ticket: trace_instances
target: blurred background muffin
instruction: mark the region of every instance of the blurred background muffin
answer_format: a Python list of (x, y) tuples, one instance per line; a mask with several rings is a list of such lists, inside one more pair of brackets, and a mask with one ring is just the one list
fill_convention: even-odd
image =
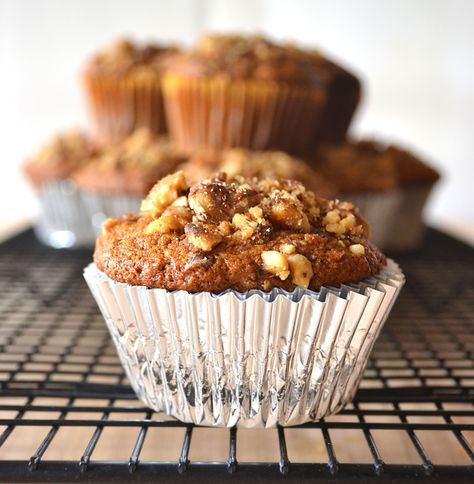
[(358, 140), (320, 148), (316, 158), (317, 170), (337, 187), (339, 197), (349, 200), (357, 206), (372, 225), (372, 238), (375, 243), (386, 250), (411, 250), (420, 243), (423, 233), (423, 224), (422, 211), (433, 186), (439, 178), (438, 172), (408, 152), (394, 146), (367, 140)]
[(54, 137), (43, 145), (39, 150), (28, 158), (22, 167), (25, 175), (32, 184), (39, 199), (40, 212), (35, 224), (35, 233), (43, 243), (58, 248), (88, 246), (93, 237), (86, 211), (75, 184), (70, 181), (71, 174), (80, 167), (88, 163), (90, 158), (98, 154), (99, 148), (86, 134), (80, 131), (69, 131)]
[(98, 155), (72, 174), (72, 178), (80, 190), (83, 202), (95, 231), (99, 231), (104, 220), (109, 217), (115, 217), (122, 213), (135, 212), (139, 211), (140, 201), (158, 179), (174, 171), (184, 159), (166, 136), (156, 136), (150, 131), (146, 129), (140, 129), (120, 143), (108, 145)]
[(168, 54), (177, 52), (177, 48), (173, 46), (157, 44), (138, 45), (129, 40), (120, 39), (96, 54), (86, 63), (83, 74), (83, 84), (90, 115), (94, 126), (96, 136), (105, 141), (116, 141), (122, 139), (137, 129), (143, 127), (160, 134), (167, 132), (166, 119), (164, 113), (161, 85), (163, 67)]
[(234, 148), (220, 151), (205, 151), (197, 152), (180, 168), (185, 172), (187, 179), (193, 182), (206, 178), (217, 172), (226, 172), (229, 176), (241, 175), (249, 179), (256, 178), (288, 178), (302, 182), (310, 190), (322, 197), (329, 198), (336, 194), (335, 185), (302, 160), (291, 156), (282, 151), (253, 151), (240, 148)]
[[(219, 149), (233, 147), (241, 147), (256, 150), (278, 149), (300, 156), (309, 153), (320, 135), (329, 137), (320, 127), (324, 124), (331, 124), (329, 138), (343, 139), (359, 96), (359, 86), (357, 80), (321, 55), (297, 47), (291, 44), (277, 43), (258, 35), (204, 35), (190, 51), (170, 58), (163, 80), (163, 86), (170, 133), (180, 148), (189, 152), (198, 149)], [(341, 111), (343, 116), (335, 118), (331, 113), (333, 107)], [(351, 77), (350, 87), (345, 85), (345, 77)], [(340, 95), (340, 84), (348, 95)]]

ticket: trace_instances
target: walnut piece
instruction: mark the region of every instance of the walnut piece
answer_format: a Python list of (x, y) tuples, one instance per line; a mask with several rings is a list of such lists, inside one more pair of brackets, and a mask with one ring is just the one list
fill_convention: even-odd
[(255, 221), (243, 214), (237, 213), (232, 217), (232, 224), (238, 231), (234, 234), (244, 240), (246, 240), (252, 237), (256, 230), (258, 225), (256, 221)]
[(365, 253), (365, 247), (361, 244), (353, 244), (349, 246), (349, 250), (352, 251), (350, 252), (356, 255), (364, 255)]
[(146, 198), (142, 201), (140, 210), (154, 217), (158, 217), (163, 213), (165, 209), (179, 198), (182, 192), (188, 188), (183, 171), (179, 171), (161, 179), (151, 190)]
[(301, 203), (296, 197), (285, 191), (278, 191), (270, 197), (269, 204), (269, 216), (271, 221), (284, 228), (290, 230), (295, 230), (303, 232), (309, 232), (311, 228), (308, 218)]
[(188, 223), (185, 227), (185, 231), (188, 241), (195, 247), (205, 252), (209, 252), (217, 245), (222, 241), (223, 237), (218, 230), (217, 231), (215, 226), (211, 227), (207, 227), (203, 225), (199, 225), (192, 223)]
[(222, 179), (216, 177), (198, 184), (192, 188), (189, 194), (189, 205), (194, 212), (198, 221), (209, 223), (218, 223), (224, 220), (230, 221), (235, 213), (243, 213), (259, 201), (258, 193), (247, 184), (238, 185), (226, 182)]
[(192, 218), (192, 213), (187, 207), (177, 206), (169, 206), (158, 219), (153, 221), (145, 227), (144, 233), (148, 235), (156, 232), (163, 233), (180, 232), (182, 233), (186, 224), (190, 222)]
[(310, 282), (313, 275), (313, 271), (311, 263), (306, 257), (300, 254), (293, 254), (287, 256), (288, 263), (290, 268), (292, 282), (297, 286), (307, 288)]
[(282, 280), (286, 280), (290, 274), (289, 265), (288, 261), (286, 256), (277, 251), (272, 250), (270, 251), (263, 251), (261, 255), (263, 262), (263, 266), (265, 270), (277, 276)]

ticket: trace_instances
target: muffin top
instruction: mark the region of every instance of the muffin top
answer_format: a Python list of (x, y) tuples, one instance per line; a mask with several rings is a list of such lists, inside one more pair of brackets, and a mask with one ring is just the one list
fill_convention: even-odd
[(335, 186), (302, 160), (291, 156), (282, 151), (254, 151), (238, 148), (219, 151), (204, 151), (196, 153), (184, 164), (180, 167), (184, 172), (189, 182), (195, 182), (209, 177), (218, 172), (224, 172), (231, 176), (241, 175), (245, 178), (282, 178), (293, 179), (304, 183), (307, 188), (320, 196), (328, 198), (334, 196), (336, 192)]
[(145, 196), (157, 179), (173, 172), (184, 159), (178, 152), (168, 138), (164, 136), (158, 137), (146, 129), (142, 127), (120, 143), (105, 146), (101, 153), (80, 169), (73, 173), (72, 177), (79, 187), (92, 191), (112, 194), (115, 193), (125, 193), (140, 196)]
[(92, 56), (86, 64), (86, 72), (91, 75), (95, 74), (122, 75), (129, 73), (148, 73), (161, 74), (168, 56), (178, 52), (178, 47), (167, 45), (151, 44), (139, 45), (128, 39), (118, 39), (99, 52)]
[(94, 261), (99, 269), (118, 282), (170, 290), (221, 292), (229, 288), (242, 292), (254, 289), (268, 291), (276, 287), (292, 290), (299, 287), (317, 290), (323, 285), (338, 286), (343, 283), (356, 282), (378, 272), (385, 264), (385, 258), (368, 239), (369, 227), (353, 204), (320, 198), (296, 181), (284, 179), (266, 179), (250, 181), (239, 176), (231, 177), (223, 173), (195, 184), (189, 187), (182, 170), (160, 180), (142, 202), (140, 214), (129, 214), (105, 221), (102, 233), (97, 239)]
[(227, 35), (207, 34), (202, 37), (190, 52), (171, 57), (168, 64), (170, 73), (176, 73), (192, 77), (204, 77), (213, 76), (225, 79), (240, 80), (246, 80), (250, 79), (279, 82), (290, 84), (313, 85), (320, 84), (322, 80), (313, 53), (297, 47), (291, 44), (284, 44), (273, 42), (266, 38), (258, 35), (245, 36), (239, 35)]
[(322, 147), (318, 152), (316, 165), (320, 173), (336, 185), (340, 193), (350, 193), (363, 191), (376, 192), (383, 192), (392, 190), (398, 187), (412, 184), (433, 183), (439, 176), (436, 171), (409, 153), (393, 146), (367, 140), (362, 140), (354, 142), (347, 142), (337, 145)]
[(411, 153), (403, 149), (391, 145), (386, 147), (386, 151), (393, 161), (397, 175), (399, 185), (404, 186), (435, 183), (440, 177), (439, 172), (429, 165)]
[(23, 166), (23, 170), (26, 176), (36, 185), (51, 181), (61, 180), (68, 178), (73, 171), (89, 161), (90, 157), (98, 152), (98, 146), (83, 132), (76, 130), (72, 130), (53, 137), (45, 144), (33, 155), (27, 159)]

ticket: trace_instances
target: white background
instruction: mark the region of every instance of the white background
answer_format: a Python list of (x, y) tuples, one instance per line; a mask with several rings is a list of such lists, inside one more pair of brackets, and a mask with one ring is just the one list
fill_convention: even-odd
[(299, 0), (142, 0), (138, 1), (94, 0), (0, 0), (0, 224), (31, 216), (36, 210), (34, 198), (18, 170), (21, 161), (49, 136), (61, 129), (88, 125), (78, 80), (81, 65), (91, 52), (119, 36), (130, 35), (139, 40), (153, 39), (177, 41), (188, 45), (204, 30), (259, 31), (277, 38), (290, 39), (319, 47), (355, 71), (364, 81), (364, 99), (351, 129), (355, 135), (377, 135), (388, 140), (399, 141), (425, 157), (442, 170), (444, 177), (431, 201), (427, 214), (432, 223), (456, 222), (473, 226), (474, 216), (474, 0), (367, 0), (321, 1)]

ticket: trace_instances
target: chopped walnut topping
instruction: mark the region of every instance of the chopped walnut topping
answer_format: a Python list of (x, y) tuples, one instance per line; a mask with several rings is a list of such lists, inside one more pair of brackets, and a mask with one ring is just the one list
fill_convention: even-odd
[(222, 241), (223, 237), (219, 232), (212, 229), (203, 225), (199, 225), (192, 223), (188, 223), (185, 227), (185, 231), (188, 241), (195, 247), (205, 252), (209, 252), (217, 245)]
[(290, 244), (285, 244), (280, 247), (280, 252), (287, 255), (293, 254), (296, 252), (296, 248), (294, 245)]
[(364, 255), (365, 253), (365, 247), (361, 244), (353, 244), (349, 246), (349, 249), (353, 254), (358, 255)]
[(269, 216), (271, 221), (284, 228), (290, 230), (295, 230), (301, 232), (309, 232), (311, 228), (307, 215), (304, 212), (304, 208), (301, 202), (293, 195), (287, 192), (281, 191), (276, 191), (271, 196), (269, 200)]
[(288, 263), (290, 268), (291, 276), (292, 283), (300, 287), (307, 288), (310, 282), (313, 275), (313, 271), (311, 263), (306, 257), (300, 254), (293, 254), (287, 256)]
[(161, 179), (151, 190), (146, 198), (143, 200), (140, 208), (142, 212), (148, 213), (154, 217), (159, 217), (167, 207), (179, 198), (182, 192), (188, 188), (184, 175), (182, 170)]
[(254, 234), (257, 228), (257, 222), (243, 214), (237, 213), (232, 217), (232, 225), (237, 229), (236, 236), (238, 236), (244, 240), (251, 238)]
[(182, 196), (178, 198), (171, 204), (173, 206), (188, 207), (188, 200), (186, 196)]
[(151, 234), (157, 232), (161, 233), (180, 232), (182, 233), (186, 224), (190, 222), (192, 218), (192, 213), (187, 207), (177, 206), (169, 206), (158, 219), (151, 222), (145, 229), (145, 234)]
[(263, 265), (266, 271), (277, 276), (282, 280), (286, 280), (290, 274), (289, 265), (287, 257), (283, 254), (277, 251), (272, 250), (270, 251), (263, 251), (261, 255), (263, 261)]
[(247, 184), (241, 184), (229, 183), (217, 178), (196, 184), (190, 191), (188, 199), (190, 207), (194, 210), (197, 220), (204, 222), (217, 223), (223, 220), (231, 220), (234, 214), (245, 212), (250, 207), (259, 201), (258, 193)]

